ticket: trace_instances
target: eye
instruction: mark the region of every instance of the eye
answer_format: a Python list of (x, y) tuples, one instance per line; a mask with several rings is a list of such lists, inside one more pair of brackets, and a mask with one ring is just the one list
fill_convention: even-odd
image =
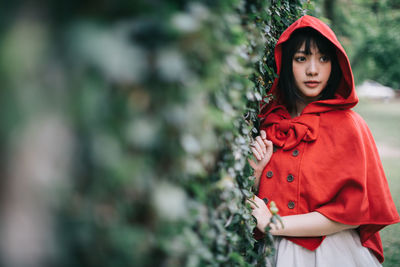
[(325, 56), (321, 56), (320, 59), (321, 62), (329, 62), (330, 60), (330, 58), (329, 57), (324, 55)]
[(294, 59), (296, 62), (305, 62), (306, 61), (306, 57), (302, 56), (295, 56)]

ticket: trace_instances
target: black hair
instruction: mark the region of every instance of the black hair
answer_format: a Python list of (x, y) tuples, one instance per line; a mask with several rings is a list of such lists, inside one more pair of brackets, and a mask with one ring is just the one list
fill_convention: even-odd
[(293, 57), (300, 47), (305, 43), (305, 51), (307, 55), (311, 54), (310, 47), (313, 43), (318, 47), (319, 52), (327, 56), (331, 62), (331, 73), (327, 85), (322, 92), (320, 97), (318, 100), (332, 99), (338, 86), (342, 76), (342, 74), (336, 54), (336, 48), (330, 41), (317, 31), (309, 27), (305, 27), (297, 30), (293, 32), (289, 40), (282, 44), (282, 59), (280, 75), (278, 83), (279, 93), (279, 97), (286, 106), (289, 112), (296, 110), (296, 102), (304, 100), (296, 87), (293, 72)]

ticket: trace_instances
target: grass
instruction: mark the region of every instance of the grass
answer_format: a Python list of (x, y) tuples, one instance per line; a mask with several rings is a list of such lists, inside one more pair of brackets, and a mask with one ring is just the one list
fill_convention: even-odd
[[(383, 165), (388, 181), (391, 193), (398, 210), (400, 210), (400, 123), (400, 99), (396, 99), (388, 102), (384, 102), (367, 100), (362, 100), (355, 109), (365, 120), (369, 126), (377, 144), (382, 147), (390, 148), (390, 151), (396, 153), (387, 153), (383, 150), (380, 150)], [(384, 267), (396, 267), (400, 266), (400, 224), (396, 224), (385, 228), (381, 231), (381, 235), (383, 243), (385, 258)]]

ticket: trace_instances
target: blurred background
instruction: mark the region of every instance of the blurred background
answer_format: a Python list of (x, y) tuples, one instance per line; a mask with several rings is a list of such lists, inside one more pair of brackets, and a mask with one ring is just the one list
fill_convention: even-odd
[[(273, 67), (264, 67), (271, 62), (271, 48), (282, 30), (303, 13), (318, 16), (331, 26), (348, 53), (352, 65), (360, 101), (356, 109), (368, 123), (377, 143), (396, 205), (400, 210), (400, 72), (400, 0), (358, 0), (272, 1), (208, 0), (78, 1), (21, 0), (0, 2), (0, 267), (58, 266), (217, 266), (227, 264), (242, 266), (257, 260), (251, 233), (254, 225), (242, 199), (252, 194), (247, 163), (248, 143), (254, 130), (258, 104), (273, 79)], [(382, 230), (386, 259), (384, 266), (400, 266), (400, 224)]]

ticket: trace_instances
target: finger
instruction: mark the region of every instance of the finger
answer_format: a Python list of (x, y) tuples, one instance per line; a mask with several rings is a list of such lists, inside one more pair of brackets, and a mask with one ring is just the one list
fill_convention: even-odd
[(268, 140), (267, 145), (266, 143), (268, 153), (270, 153), (272, 155), (274, 147), (274, 145), (272, 141)]
[(269, 140), (265, 139), (264, 141), (263, 139), (264, 145), (265, 145), (267, 150), (272, 149), (273, 149), (273, 142)]
[(262, 159), (264, 157), (264, 153), (262, 148), (261, 147), (260, 143), (257, 141), (257, 138), (254, 142), (254, 148), (256, 149)]
[(265, 155), (266, 151), (266, 147), (264, 142), (260, 136), (257, 136), (256, 139), (256, 143), (258, 143), (262, 151), (262, 154)]
[(262, 201), (258, 196), (254, 195), (253, 198), (254, 198), (254, 202), (259, 203), (261, 202), (259, 201)]
[(258, 160), (260, 161), (261, 159), (261, 157), (257, 151), (254, 147), (251, 147), (251, 150), (253, 154), (257, 159)]
[(254, 211), (254, 209), (258, 209), (260, 207), (258, 202), (257, 204), (254, 200), (250, 199), (245, 200), (247, 201), (247, 204), (248, 202), (250, 206)]
[(252, 146), (258, 153), (261, 158), (263, 158), (264, 154), (260, 145), (257, 141), (256, 139), (253, 143), (253, 146)]
[(261, 130), (260, 133), (262, 139), (266, 139), (266, 132), (263, 130)]
[(265, 201), (257, 196), (255, 194), (255, 199), (254, 200), (258, 206), (259, 204), (260, 208), (262, 205), (266, 205)]
[(250, 205), (251, 209), (254, 209), (255, 208), (255, 204), (251, 201), (247, 199), (246, 202), (247, 203)]

